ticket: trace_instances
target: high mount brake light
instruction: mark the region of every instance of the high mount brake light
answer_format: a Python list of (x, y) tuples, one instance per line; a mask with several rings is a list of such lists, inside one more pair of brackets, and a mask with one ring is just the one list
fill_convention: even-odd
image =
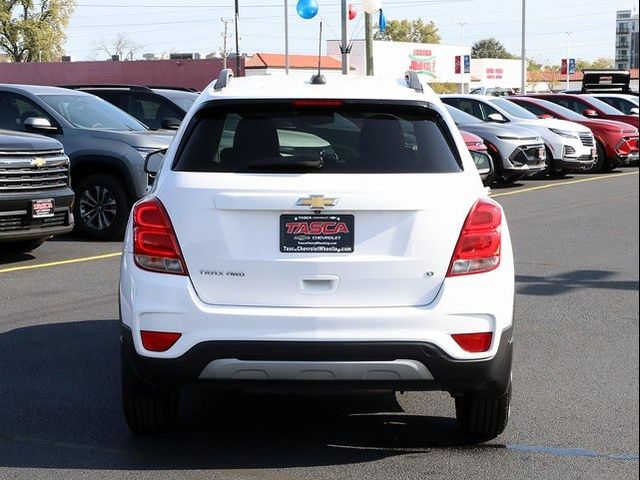
[(182, 275), (187, 275), (186, 267), (175, 233), (168, 215), (162, 203), (154, 198), (137, 204), (133, 211), (134, 237), (134, 257), (136, 265), (142, 269), (155, 272)]
[(343, 106), (344, 102), (340, 100), (316, 100), (310, 99), (312, 100), (296, 100), (292, 103), (294, 107), (339, 107)]
[(500, 206), (492, 200), (486, 199), (480, 199), (472, 207), (465, 221), (452, 258), (447, 276), (449, 277), (486, 272), (496, 269), (500, 265), (501, 251), (501, 234), (502, 214)]

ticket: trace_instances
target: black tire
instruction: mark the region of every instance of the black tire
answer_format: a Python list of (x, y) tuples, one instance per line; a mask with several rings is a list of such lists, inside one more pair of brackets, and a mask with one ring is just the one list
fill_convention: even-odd
[(44, 237), (46, 238), (42, 238), (31, 240), (27, 240), (7, 243), (2, 246), (3, 251), (10, 253), (28, 253), (34, 250), (40, 246), (46, 241), (48, 237)]
[(82, 178), (75, 186), (75, 193), (74, 214), (76, 231), (86, 237), (98, 240), (111, 240), (123, 238), (131, 206), (131, 203), (122, 184), (114, 175), (99, 173)]
[(480, 396), (472, 394), (465, 394), (456, 397), (456, 414), (458, 425), (464, 434), (469, 440), (476, 441), (485, 441), (493, 439), (502, 433), (505, 429), (508, 423), (512, 390), (510, 383), (508, 390), (503, 394), (491, 396)]
[(554, 178), (562, 178), (567, 175), (567, 171), (561, 169), (554, 168), (553, 163), (553, 155), (549, 147), (545, 146), (546, 151), (547, 165), (546, 172), (549, 177)]
[(596, 144), (598, 158), (595, 164), (590, 168), (585, 170), (586, 173), (598, 173), (606, 170), (611, 165), (606, 156), (606, 150), (599, 140)]
[(138, 435), (144, 435), (170, 432), (174, 429), (177, 422), (179, 402), (179, 388), (162, 388), (151, 385), (139, 378), (131, 367), (124, 352), (122, 358), (121, 376), (123, 411), (126, 422), (131, 431)]

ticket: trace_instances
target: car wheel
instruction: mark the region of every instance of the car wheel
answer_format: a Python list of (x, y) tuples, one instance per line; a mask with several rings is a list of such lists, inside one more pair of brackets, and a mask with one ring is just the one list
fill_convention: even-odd
[(75, 187), (76, 200), (74, 206), (74, 215), (76, 223), (76, 230), (84, 236), (99, 240), (109, 240), (121, 238), (125, 230), (130, 209), (130, 203), (124, 188), (114, 176), (107, 174), (95, 174), (82, 179)]
[(598, 158), (595, 164), (590, 168), (585, 170), (585, 172), (590, 173), (597, 173), (606, 170), (609, 163), (606, 157), (606, 151), (601, 143), (602, 142), (597, 142), (596, 145)]
[(27, 240), (15, 242), (8, 243), (3, 245), (3, 250), (9, 253), (26, 253), (30, 252), (34, 250), (40, 246), (46, 241), (48, 237), (44, 237), (46, 238), (42, 238), (31, 240)]
[(553, 155), (549, 147), (545, 145), (547, 161), (547, 165), (546, 172), (549, 177), (556, 178), (562, 178), (567, 175), (567, 171), (560, 168), (554, 168)]
[(123, 411), (126, 422), (131, 431), (139, 435), (153, 434), (167, 432), (174, 429), (178, 419), (179, 388), (164, 388), (151, 385), (139, 378), (131, 366), (124, 351), (121, 356), (121, 376)]
[(468, 439), (478, 441), (485, 441), (493, 439), (502, 433), (508, 424), (510, 409), (510, 404), (512, 388), (510, 383), (509, 387), (505, 393), (498, 395), (481, 396), (470, 393), (456, 397), (456, 416), (459, 427)]

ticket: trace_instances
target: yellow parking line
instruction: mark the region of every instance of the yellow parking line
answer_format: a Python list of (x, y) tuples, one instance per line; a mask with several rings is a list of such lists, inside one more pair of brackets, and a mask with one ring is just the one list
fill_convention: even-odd
[(562, 182), (557, 182), (549, 184), (508, 192), (493, 194), (489, 195), (493, 198), (516, 195), (528, 192), (552, 188), (568, 185), (584, 183), (594, 181), (612, 179), (633, 175), (637, 175), (640, 173), (636, 171), (637, 172), (629, 172), (605, 176), (592, 177), (581, 179)]
[(54, 267), (72, 264), (115, 258), (121, 256), (120, 252), (116, 253), (113, 253), (101, 255), (65, 260), (40, 264), (31, 265), (7, 268), (5, 269), (0, 269), (0, 274), (7, 273), (30, 270)]

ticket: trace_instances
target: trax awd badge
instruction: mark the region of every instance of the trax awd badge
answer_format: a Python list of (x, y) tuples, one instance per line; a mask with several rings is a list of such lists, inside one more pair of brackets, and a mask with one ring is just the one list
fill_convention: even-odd
[(311, 195), (306, 198), (300, 198), (295, 205), (300, 206), (305, 206), (309, 207), (313, 210), (322, 210), (327, 207), (331, 207), (335, 206), (338, 202), (338, 198), (325, 198), (324, 195)]

